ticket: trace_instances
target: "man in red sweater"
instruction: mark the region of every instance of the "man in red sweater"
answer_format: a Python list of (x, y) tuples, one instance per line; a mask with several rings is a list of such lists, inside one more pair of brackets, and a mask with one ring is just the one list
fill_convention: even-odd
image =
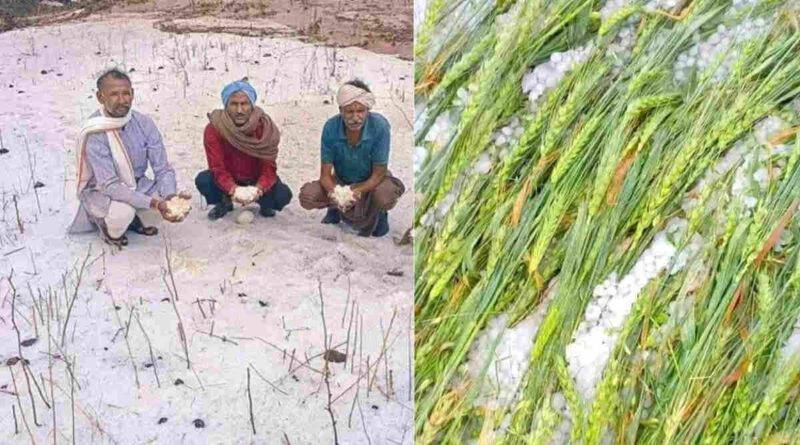
[[(215, 110), (208, 115), (210, 121), (204, 132), (204, 143), (209, 169), (199, 173), (195, 181), (197, 188), (209, 204), (214, 206), (208, 213), (209, 219), (214, 220), (221, 218), (233, 209), (233, 201), (243, 205), (258, 202), (261, 216), (272, 217), (290, 202), (292, 193), (288, 186), (281, 182), (276, 172), (276, 161), (280, 136), (278, 128), (267, 114), (255, 104), (257, 96), (252, 86), (245, 81), (236, 81), (226, 86), (222, 93), (224, 110)], [(256, 186), (257, 194), (248, 198), (242, 198), (243, 193), (236, 193), (237, 187)]]

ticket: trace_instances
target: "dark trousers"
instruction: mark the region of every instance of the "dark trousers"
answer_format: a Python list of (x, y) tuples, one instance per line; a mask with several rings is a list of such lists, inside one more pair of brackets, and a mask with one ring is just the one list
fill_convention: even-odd
[[(280, 211), (290, 202), (293, 195), (289, 187), (281, 182), (280, 178), (277, 178), (275, 183), (270, 190), (266, 191), (258, 201), (261, 208), (267, 208)], [(199, 173), (195, 179), (195, 183), (198, 190), (205, 198), (209, 205), (214, 205), (219, 203), (226, 194), (214, 181), (212, 174), (208, 169)], [(236, 183), (239, 185), (255, 185), (242, 183)]]

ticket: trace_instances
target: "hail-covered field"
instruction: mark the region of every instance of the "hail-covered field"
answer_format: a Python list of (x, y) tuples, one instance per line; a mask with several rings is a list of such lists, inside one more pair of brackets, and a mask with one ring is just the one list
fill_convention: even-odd
[(421, 442), (536, 443), (790, 443), (800, 437), (800, 406), (796, 384), (800, 375), (800, 258), (797, 247), (800, 231), (795, 213), (800, 202), (800, 98), (800, 4), (790, 1), (718, 0), (590, 1), (585, 0), (468, 2), (429, 1), (417, 32), (415, 159), (416, 197), (415, 224), (416, 432)]
[[(319, 138), (325, 121), (338, 112), (334, 96), (340, 83), (357, 76), (367, 81), (377, 96), (376, 109), (392, 124), (391, 171), (412, 189), (410, 62), (356, 48), (339, 48), (276, 37), (249, 37), (213, 32), (173, 34), (157, 30), (151, 17), (116, 15), (96, 15), (78, 22), (26, 28), (0, 34), (0, 394), (0, 444), (55, 443), (156, 444), (277, 444), (332, 443), (411, 443), (411, 254), (411, 248), (394, 243), (410, 227), (412, 198), (403, 197), (389, 215), (391, 233), (383, 238), (359, 238), (347, 228), (320, 224), (324, 211), (304, 211), (296, 199), (302, 184), (319, 176)], [(161, 132), (181, 190), (192, 191), (192, 199), (172, 204), (175, 213), (190, 212), (180, 224), (161, 222), (159, 236), (147, 237), (128, 232), (129, 244), (120, 251), (103, 243), (97, 234), (66, 234), (78, 203), (74, 193), (76, 139), (83, 121), (100, 106), (94, 97), (96, 76), (114, 65), (129, 71), (135, 94), (134, 109), (152, 117)], [(194, 187), (195, 174), (208, 168), (202, 141), (208, 112), (221, 106), (220, 92), (224, 84), (247, 76), (259, 93), (258, 102), (282, 131), (277, 174), (295, 192), (292, 202), (272, 219), (253, 214), (259, 207), (238, 208), (221, 220), (208, 221), (208, 207)], [(206, 17), (183, 21), (204, 31), (216, 20)]]

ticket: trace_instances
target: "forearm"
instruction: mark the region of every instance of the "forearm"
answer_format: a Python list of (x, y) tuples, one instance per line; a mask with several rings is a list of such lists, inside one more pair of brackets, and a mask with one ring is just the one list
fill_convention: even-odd
[(354, 185), (353, 188), (358, 190), (363, 193), (371, 192), (374, 189), (385, 179), (386, 173), (385, 169), (380, 170), (374, 170), (369, 178), (365, 181)]
[(320, 183), (327, 193), (331, 193), (336, 186), (336, 182), (334, 176), (330, 174), (322, 174), (320, 177)]
[(155, 179), (156, 185), (156, 189), (162, 197), (173, 195), (177, 193), (177, 184), (175, 171), (170, 167), (163, 170), (157, 174)]
[(151, 207), (151, 197), (143, 193), (133, 190), (129, 187), (119, 182), (116, 182), (101, 188), (112, 200), (128, 204), (137, 209), (147, 209)]

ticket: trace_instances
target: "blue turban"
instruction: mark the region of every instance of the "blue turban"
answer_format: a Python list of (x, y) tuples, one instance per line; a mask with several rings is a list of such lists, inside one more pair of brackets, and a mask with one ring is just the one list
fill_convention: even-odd
[(244, 92), (248, 97), (252, 105), (256, 105), (255, 104), (257, 97), (255, 89), (247, 82), (242, 80), (238, 80), (231, 83), (224, 87), (221, 94), (222, 99), (224, 106), (226, 106), (230, 98), (234, 93), (239, 92)]

